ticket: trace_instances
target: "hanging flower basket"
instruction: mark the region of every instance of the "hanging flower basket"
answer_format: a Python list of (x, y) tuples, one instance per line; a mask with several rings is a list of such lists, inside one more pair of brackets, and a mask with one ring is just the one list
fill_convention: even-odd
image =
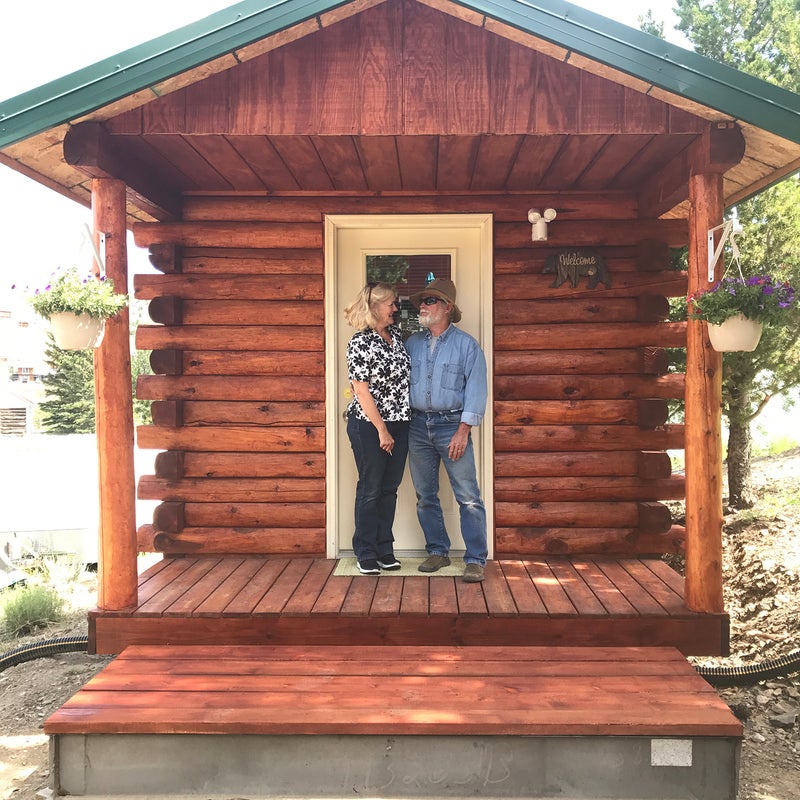
[(63, 350), (76, 350), (97, 348), (101, 343), (104, 335), (105, 319), (93, 317), (85, 313), (77, 314), (70, 312), (51, 313), (50, 320), (51, 329), (56, 345)]
[(719, 352), (752, 352), (757, 346), (762, 335), (763, 325), (760, 321), (751, 320), (740, 313), (730, 317), (719, 324), (708, 323), (708, 333), (712, 347)]
[(82, 277), (76, 268), (72, 267), (65, 270), (57, 270), (43, 289), (37, 289), (31, 300), (34, 311), (44, 318), (49, 320), (56, 345), (63, 350), (89, 349), (98, 347), (102, 341), (106, 319), (112, 317), (128, 305), (127, 295), (115, 293), (113, 280), (102, 276), (98, 278), (91, 274)]
[(752, 352), (760, 342), (763, 324), (780, 324), (785, 316), (793, 311), (796, 302), (794, 289), (788, 283), (779, 281), (770, 275), (758, 275), (747, 278), (740, 277), (724, 277), (709, 289), (696, 293), (688, 298), (690, 319), (706, 321), (712, 347), (719, 352)]

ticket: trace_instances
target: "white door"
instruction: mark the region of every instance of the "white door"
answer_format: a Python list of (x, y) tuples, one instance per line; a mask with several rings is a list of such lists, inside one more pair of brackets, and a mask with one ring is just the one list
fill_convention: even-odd
[[(423, 287), (428, 268), (439, 278), (450, 277), (457, 286), (457, 303), (463, 314), (459, 327), (474, 336), (483, 347), (491, 377), (492, 224), (491, 215), (326, 216), (326, 322), (328, 557), (352, 555), (353, 510), (357, 474), (343, 416), (350, 398), (346, 361), (346, 345), (354, 332), (344, 321), (343, 311), (367, 281), (400, 278), (397, 284), (402, 303), (401, 326), (411, 329), (415, 328), (415, 311), (406, 298)], [(416, 499), (408, 468), (399, 493), (394, 527), (395, 551), (399, 556), (424, 555), (424, 538), (416, 517)], [(488, 531), (492, 532), (491, 411), (490, 404), (483, 423), (473, 434), (479, 480), (487, 510)], [(453, 555), (463, 554), (457, 506), (442, 467), (440, 493)], [(489, 535), (490, 556), (493, 544)]]

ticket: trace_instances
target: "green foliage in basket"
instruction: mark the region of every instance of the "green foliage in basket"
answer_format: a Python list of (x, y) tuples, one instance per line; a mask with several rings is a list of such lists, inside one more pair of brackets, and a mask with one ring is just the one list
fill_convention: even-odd
[(74, 267), (63, 271), (55, 273), (51, 281), (42, 289), (37, 289), (30, 301), (36, 313), (48, 320), (53, 313), (70, 312), (77, 314), (86, 314), (93, 318), (102, 319), (112, 317), (128, 304), (127, 295), (114, 293), (113, 279), (105, 277), (97, 278), (90, 274), (82, 277)]
[(730, 317), (741, 314), (753, 321), (765, 323), (779, 322), (786, 313), (795, 307), (795, 290), (786, 282), (777, 282), (771, 275), (757, 275), (749, 278), (735, 277), (725, 277), (708, 290), (688, 296), (689, 318), (703, 320), (712, 324), (720, 324)]

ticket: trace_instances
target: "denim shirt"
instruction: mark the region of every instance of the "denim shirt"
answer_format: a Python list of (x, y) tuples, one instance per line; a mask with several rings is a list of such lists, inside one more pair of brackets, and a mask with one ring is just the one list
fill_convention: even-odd
[(430, 350), (431, 332), (426, 330), (413, 334), (405, 343), (411, 358), (411, 379), (410, 396), (412, 409), (420, 411), (461, 411), (461, 422), (471, 426), (479, 425), (484, 415), (487, 401), (487, 374), (485, 357), (477, 341), (470, 335), (451, 324), (438, 338), (433, 351)]

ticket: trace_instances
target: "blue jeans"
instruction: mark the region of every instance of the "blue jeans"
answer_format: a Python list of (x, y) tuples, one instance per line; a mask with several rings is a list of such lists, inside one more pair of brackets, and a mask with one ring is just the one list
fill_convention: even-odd
[(392, 530), (395, 514), (398, 488), (403, 478), (408, 450), (408, 422), (387, 422), (387, 427), (396, 442), (391, 455), (381, 449), (377, 429), (369, 422), (350, 415), (347, 421), (347, 432), (353, 451), (359, 477), (356, 487), (353, 544), (354, 556), (361, 562), (392, 554), (394, 538)]
[(417, 498), (417, 515), (426, 540), (426, 550), (431, 555), (449, 555), (450, 543), (439, 498), (439, 465), (443, 462), (459, 507), (461, 532), (465, 545), (464, 563), (486, 564), (487, 553), (486, 513), (477, 481), (472, 440), (470, 436), (463, 456), (454, 462), (448, 455), (448, 446), (460, 423), (460, 413), (434, 412), (430, 413), (414, 411), (409, 434), (409, 466)]

